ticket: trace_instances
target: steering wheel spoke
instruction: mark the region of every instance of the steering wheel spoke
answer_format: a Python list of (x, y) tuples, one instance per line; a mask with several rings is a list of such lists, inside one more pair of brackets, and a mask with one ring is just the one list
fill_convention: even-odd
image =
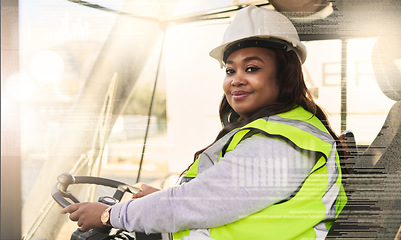
[(64, 198), (68, 198), (69, 199), (75, 203), (80, 203), (80, 201), (69, 191), (65, 192), (60, 192), (60, 193)]

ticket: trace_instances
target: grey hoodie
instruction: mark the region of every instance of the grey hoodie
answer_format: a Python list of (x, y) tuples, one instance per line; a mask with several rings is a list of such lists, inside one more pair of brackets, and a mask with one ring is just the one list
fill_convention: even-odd
[(298, 151), (282, 140), (270, 138), (257, 134), (240, 142), (234, 150), (228, 152), (218, 161), (218, 155), (221, 150), (222, 143), (226, 142), (229, 134), (222, 138), (203, 153), (199, 163), (198, 176), (191, 181), (178, 186), (154, 193), (142, 198), (116, 204), (111, 211), (111, 223), (115, 228), (148, 233), (157, 233), (176, 232), (181, 230), (217, 227), (240, 219), (262, 210), (271, 205), (287, 198), (296, 192), (315, 164), (314, 158)]

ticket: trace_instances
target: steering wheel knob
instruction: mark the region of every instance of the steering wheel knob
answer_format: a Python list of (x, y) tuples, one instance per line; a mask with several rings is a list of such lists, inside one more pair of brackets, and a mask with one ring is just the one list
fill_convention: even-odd
[(75, 183), (75, 179), (70, 173), (64, 172), (65, 173), (61, 173), (57, 178), (57, 179), (60, 184), (59, 185), (59, 190), (63, 192), (66, 192), (69, 185)]

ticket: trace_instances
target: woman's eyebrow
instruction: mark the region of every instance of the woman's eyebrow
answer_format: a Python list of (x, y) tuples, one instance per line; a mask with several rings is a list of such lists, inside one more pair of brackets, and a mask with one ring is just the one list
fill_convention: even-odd
[[(248, 62), (254, 60), (260, 61), (260, 62), (264, 63), (264, 61), (260, 58), (256, 56), (249, 56), (251, 57), (247, 57), (242, 60), (242, 62)], [(233, 64), (234, 62), (232, 60), (228, 60), (227, 59), (226, 64)]]
[(254, 60), (255, 60), (259, 61), (263, 63), (265, 62), (260, 58), (256, 56), (249, 56), (251, 57), (247, 57), (243, 59), (243, 62), (248, 62)]

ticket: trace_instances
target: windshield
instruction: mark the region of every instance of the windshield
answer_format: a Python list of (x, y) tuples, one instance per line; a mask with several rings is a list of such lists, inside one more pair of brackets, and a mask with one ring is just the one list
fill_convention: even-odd
[[(19, 5), (20, 56), (19, 73), (13, 76), (21, 81), (21, 86), (14, 85), (9, 80), (4, 86), (6, 93), (2, 98), (2, 107), (10, 98), (19, 101), (21, 108), (20, 131), (21, 135), (22, 233), (26, 239), (68, 239), (77, 226), (65, 216), (59, 216), (60, 209), (50, 197), (50, 189), (61, 172), (70, 172), (74, 175), (87, 175), (107, 177), (132, 184), (140, 180), (162, 188), (175, 184), (177, 177), (193, 160), (194, 153), (213, 142), (221, 128), (218, 113), (219, 103), (223, 94), (221, 85), (225, 73), (216, 61), (208, 56), (209, 51), (220, 43), (229, 21), (228, 16), (213, 20), (160, 25), (155, 19), (167, 19), (200, 14), (252, 1), (169, 1), (161, 5), (154, 1), (90, 1), (98, 7), (90, 7), (63, 0), (20, 0)], [(378, 36), (360, 36), (343, 39), (304, 39), (308, 52), (307, 60), (303, 66), (306, 81), (317, 103), (327, 111), (332, 127), (338, 135), (346, 129), (355, 132), (357, 144), (366, 147), (374, 140), (384, 122), (389, 110), (395, 102), (384, 95), (377, 84), (372, 65), (372, 50)], [(82, 200), (104, 194), (102, 189), (88, 197), (77, 189)], [(344, 65), (346, 69), (346, 82), (344, 78)]]

